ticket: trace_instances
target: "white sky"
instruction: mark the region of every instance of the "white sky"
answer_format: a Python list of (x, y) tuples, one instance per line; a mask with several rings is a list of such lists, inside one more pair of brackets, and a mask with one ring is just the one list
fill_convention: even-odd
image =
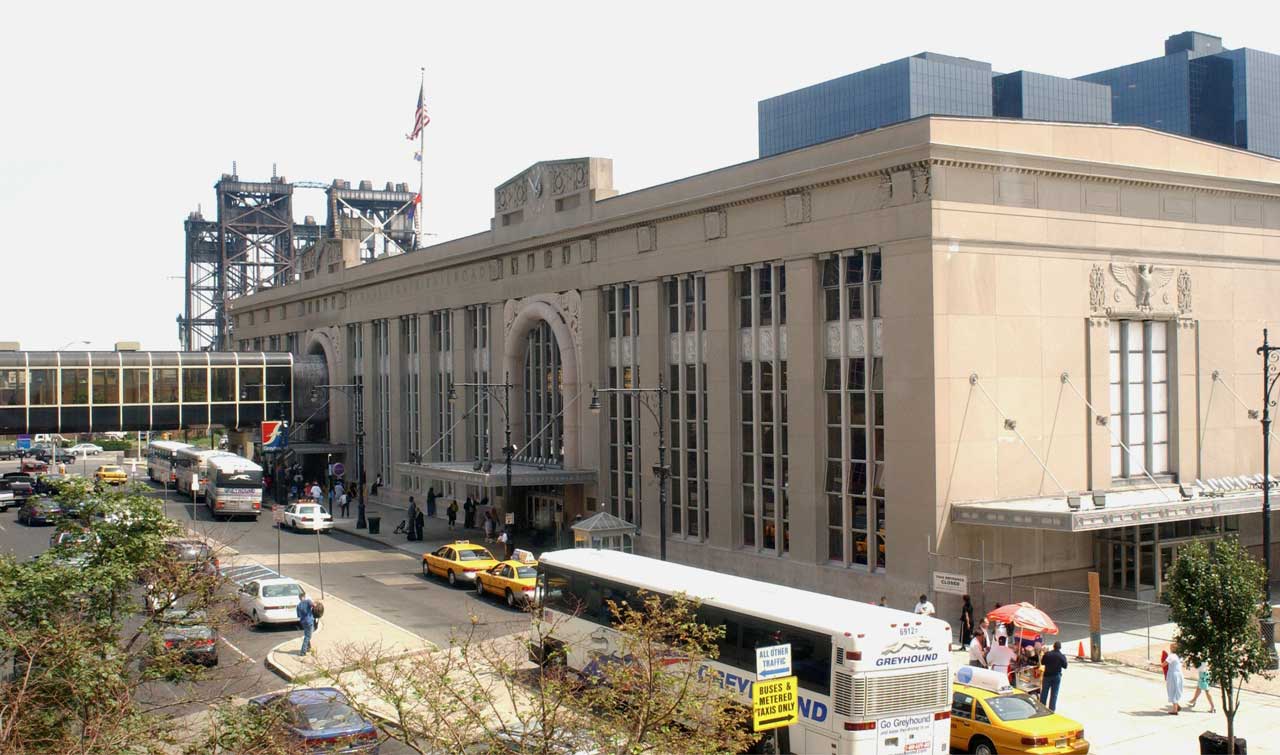
[[(743, 2), (525, 3), (237, 2), (208, 3), (12, 3), (6, 6), (0, 57), (4, 107), (0, 112), (0, 225), (5, 236), (0, 293), (0, 340), (20, 340), (24, 348), (57, 348), (75, 339), (109, 350), (116, 340), (140, 340), (146, 348), (177, 348), (176, 317), (183, 303), (183, 220), (199, 204), (214, 218), (214, 182), (236, 162), (246, 181), (270, 177), (273, 161), (289, 180), (418, 181), (410, 130), (421, 65), (427, 67), (426, 228), (439, 241), (488, 229), (494, 186), (539, 160), (590, 155), (613, 158), (615, 186), (624, 192), (757, 157), (756, 102), (766, 97), (925, 50), (986, 60), (998, 71), (1031, 70), (1068, 77), (1161, 55), (1164, 37), (1190, 28), (1222, 36), (1228, 48), (1247, 46), (1280, 53), (1280, 2), (1104, 3)], [(325, 219), (322, 191), (299, 189), (294, 213)]]

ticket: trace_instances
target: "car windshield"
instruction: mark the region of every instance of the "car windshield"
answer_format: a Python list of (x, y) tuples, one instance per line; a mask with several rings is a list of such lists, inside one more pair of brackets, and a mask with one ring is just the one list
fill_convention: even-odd
[(522, 566), (517, 569), (517, 577), (523, 579), (529, 579), (536, 578), (537, 572), (535, 567), (526, 566)]
[(1026, 694), (1019, 693), (1015, 694), (990, 697), (985, 702), (1001, 720), (1008, 722), (1047, 716), (1053, 714), (1050, 710)]
[(298, 707), (298, 712), (307, 729), (314, 731), (337, 729), (354, 730), (364, 728), (365, 723), (361, 717), (347, 705), (334, 699), (330, 699), (325, 701), (305, 704)]
[(202, 560), (208, 557), (208, 550), (206, 546), (200, 543), (175, 543), (170, 546), (174, 555), (178, 560), (190, 562)]
[(33, 505), (37, 509), (45, 511), (56, 511), (61, 509), (58, 504), (51, 500), (45, 499), (36, 500)]
[(212, 639), (213, 635), (213, 631), (210, 627), (204, 626), (179, 625), (166, 628), (164, 634), (169, 637), (176, 637), (184, 639)]
[(199, 609), (170, 608), (163, 611), (160, 620), (165, 623), (176, 624), (196, 624), (206, 622), (206, 611)]
[(301, 595), (303, 591), (300, 585), (295, 583), (286, 583), (284, 584), (271, 584), (263, 585), (262, 590), (262, 597), (267, 598), (295, 597)]
[(317, 506), (298, 506), (297, 509), (297, 513), (307, 515), (311, 515), (315, 514), (318, 508)]
[(460, 550), (458, 553), (458, 561), (492, 560), (492, 556), (487, 550), (481, 549), (473, 550)]
[(104, 466), (100, 467), (100, 471), (104, 473), (116, 473), (121, 471), (119, 467), (111, 466)]

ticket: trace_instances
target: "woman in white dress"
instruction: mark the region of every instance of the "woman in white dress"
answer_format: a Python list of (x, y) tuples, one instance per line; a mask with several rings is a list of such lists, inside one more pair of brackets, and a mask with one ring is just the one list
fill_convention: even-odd
[(1177, 644), (1171, 646), (1167, 659), (1168, 671), (1166, 678), (1166, 688), (1168, 701), (1172, 707), (1169, 714), (1176, 715), (1180, 712), (1180, 702), (1183, 692), (1184, 681), (1181, 658), (1177, 653)]

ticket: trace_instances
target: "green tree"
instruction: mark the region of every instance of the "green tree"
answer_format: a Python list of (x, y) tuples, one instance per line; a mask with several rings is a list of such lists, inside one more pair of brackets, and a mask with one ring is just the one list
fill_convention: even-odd
[(1241, 687), (1253, 675), (1263, 672), (1268, 666), (1269, 651), (1261, 636), (1259, 622), (1270, 609), (1262, 604), (1266, 575), (1260, 563), (1250, 555), (1235, 538), (1213, 543), (1212, 548), (1198, 542), (1182, 549), (1165, 586), (1164, 597), (1171, 607), (1171, 618), (1178, 626), (1177, 643), (1181, 655), (1190, 667), (1207, 664), (1212, 683), (1221, 691), (1223, 712), (1226, 718), (1229, 752), (1234, 753), (1234, 718), (1239, 708)]
[(175, 522), (165, 517), (160, 502), (137, 489), (98, 489), (83, 479), (59, 483), (56, 496), (61, 502), (78, 506), (76, 517), (61, 522), (57, 528), (79, 535), (27, 562), (0, 555), (0, 744), (0, 754), (64, 753), (69, 755), (146, 754), (162, 752), (172, 738), (165, 704), (148, 705), (139, 691), (156, 679), (195, 679), (203, 672), (180, 663), (175, 654), (165, 652), (157, 640), (159, 627), (154, 616), (142, 611), (141, 585), (150, 585), (163, 597), (159, 609), (180, 601), (185, 607), (204, 608), (217, 596), (217, 575), (178, 564), (165, 545), (166, 538), (180, 533)]

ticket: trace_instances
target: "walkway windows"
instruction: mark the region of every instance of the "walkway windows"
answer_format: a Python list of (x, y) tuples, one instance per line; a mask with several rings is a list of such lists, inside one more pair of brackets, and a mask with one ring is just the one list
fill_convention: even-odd
[(789, 548), (787, 357), (785, 330), (787, 313), (785, 268), (781, 262), (776, 262), (738, 271), (737, 279), (740, 320), (741, 417), (742, 423), (743, 545), (783, 555)]
[(207, 371), (205, 367), (182, 368), (182, 399), (183, 403), (204, 402), (208, 401), (207, 384)]
[(706, 280), (700, 275), (688, 275), (666, 280), (664, 284), (668, 331), (668, 363), (671, 461), (670, 494), (670, 533), (698, 540), (708, 539), (708, 458), (707, 389), (704, 345), (706, 324)]
[(85, 405), (89, 404), (88, 369), (69, 369), (65, 368), (61, 371), (61, 405)]
[(525, 442), (518, 455), (520, 459), (540, 465), (563, 466), (562, 366), (557, 341), (549, 323), (542, 321), (526, 335), (524, 395), (525, 402), (524, 433)]
[(235, 368), (220, 367), (222, 368), (210, 368), (210, 398), (211, 402), (226, 403), (237, 401), (236, 386), (236, 372)]
[(26, 404), (26, 372), (21, 369), (0, 370), (0, 406), (20, 406)]
[(1112, 439), (1111, 454), (1112, 476), (1116, 479), (1144, 479), (1147, 475), (1158, 476), (1169, 474), (1169, 435), (1167, 333), (1167, 322), (1157, 321), (1118, 320), (1110, 322), (1110, 388), (1111, 414), (1109, 422)]
[[(641, 466), (639, 449), (641, 409), (638, 395), (622, 395), (610, 392), (607, 396), (609, 435), (610, 511), (617, 516), (640, 527), (640, 480), (638, 476)], [(608, 388), (633, 388), (638, 386), (639, 287), (633, 284), (621, 284), (601, 289), (608, 335)]]
[[(241, 367), (239, 371), (239, 381), (240, 401), (263, 401), (263, 373), (261, 368), (255, 367)], [(126, 395), (128, 395), (128, 383), (130, 370), (126, 370)], [(141, 387), (144, 391), (146, 387), (144, 383)], [(126, 400), (130, 403), (134, 402)]]
[(154, 402), (158, 404), (177, 404), (179, 400), (179, 381), (177, 368), (156, 368), (153, 373), (153, 383), (155, 396)]
[(120, 403), (119, 383), (120, 373), (118, 368), (93, 368), (92, 373), (92, 400), (95, 405)]
[(57, 378), (55, 369), (30, 369), (30, 404), (36, 406), (53, 406), (57, 404)]
[(876, 249), (855, 250), (832, 256), (824, 261), (822, 283), (824, 291), (825, 329), (826, 462), (825, 480), (828, 532), (828, 558), (833, 561), (872, 570), (885, 567), (884, 412), (884, 367), (881, 347), (880, 292), (882, 276), (880, 251)]

